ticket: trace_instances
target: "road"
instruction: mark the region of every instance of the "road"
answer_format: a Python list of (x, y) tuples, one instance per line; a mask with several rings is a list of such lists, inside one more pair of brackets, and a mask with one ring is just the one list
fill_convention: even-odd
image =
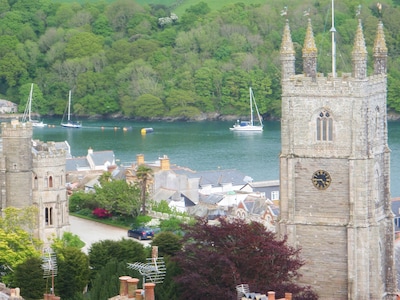
[[(87, 253), (90, 248), (92, 243), (98, 242), (102, 240), (120, 240), (123, 238), (127, 238), (127, 230), (119, 228), (80, 218), (69, 215), (70, 227), (70, 232), (78, 236), (86, 245), (82, 249), (83, 252)], [(134, 240), (141, 243), (144, 245), (149, 245), (150, 241), (142, 241)]]

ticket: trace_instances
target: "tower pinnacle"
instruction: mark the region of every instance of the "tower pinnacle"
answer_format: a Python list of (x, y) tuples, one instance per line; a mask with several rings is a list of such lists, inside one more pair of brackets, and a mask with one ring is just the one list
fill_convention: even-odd
[(383, 28), (383, 23), (379, 22), (373, 50), (374, 62), (374, 74), (386, 74), (387, 68), (387, 56), (388, 50), (386, 46), (385, 38)]
[(295, 52), (293, 44), (291, 37), (290, 29), (288, 19), (284, 28), (284, 30), (283, 35), (280, 52), (280, 57), (282, 64), (282, 80), (286, 79), (295, 74)]
[(305, 38), (303, 49), (302, 51), (303, 55), (303, 70), (306, 76), (309, 77), (315, 78), (316, 76), (317, 64), (317, 50), (314, 38), (313, 33), (311, 22), (311, 19), (308, 19), (308, 25)]
[(362, 79), (366, 78), (367, 74), (367, 54), (361, 21), (360, 19), (359, 22), (355, 37), (354, 45), (352, 53), (353, 69), (353, 77), (358, 79)]

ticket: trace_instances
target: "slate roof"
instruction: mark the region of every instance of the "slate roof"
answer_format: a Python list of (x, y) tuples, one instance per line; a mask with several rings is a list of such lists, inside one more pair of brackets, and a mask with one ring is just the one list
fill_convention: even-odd
[(220, 201), (224, 199), (224, 195), (220, 194), (210, 194), (205, 197), (200, 196), (200, 201), (204, 203), (209, 204), (215, 205), (219, 203)]
[(174, 170), (174, 172), (178, 174), (185, 175), (189, 178), (200, 178), (199, 185), (206, 185), (219, 186), (225, 184), (232, 183), (232, 185), (243, 185), (246, 183), (243, 178), (247, 177), (242, 173), (236, 170), (232, 169), (233, 170), (224, 170), (206, 171), (202, 171), (194, 172), (190, 170)]
[(84, 157), (80, 157), (78, 158), (70, 158), (66, 160), (66, 171), (77, 171), (78, 168), (85, 168), (90, 169), (90, 166), (86, 158)]
[(107, 151), (98, 151), (91, 153), (93, 154), (88, 154), (92, 159), (95, 165), (97, 166), (101, 166), (108, 162), (111, 164), (113, 164), (115, 157), (114, 152), (110, 150), (105, 150)]

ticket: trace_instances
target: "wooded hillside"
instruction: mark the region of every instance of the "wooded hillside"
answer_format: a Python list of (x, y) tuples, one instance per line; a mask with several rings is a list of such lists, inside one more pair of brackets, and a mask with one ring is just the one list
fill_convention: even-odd
[[(82, 116), (99, 115), (103, 116), (118, 115), (133, 118), (175, 118), (190, 119), (205, 113), (223, 115), (247, 115), (249, 94), (248, 89), (251, 85), (259, 107), (264, 116), (280, 116), (280, 73), (279, 50), (285, 19), (289, 19), (297, 54), (296, 64), (300, 73), (302, 64), (301, 53), (308, 18), (311, 18), (319, 54), (318, 61), (318, 72), (329, 73), (331, 66), (331, 0), (311, 1), (264, 1), (273, 3), (246, 5), (242, 3), (231, 4), (218, 10), (212, 10), (204, 1), (191, 6), (181, 14), (175, 14), (173, 8), (160, 4), (143, 6), (131, 0), (89, 2), (84, 4), (72, 3), (59, 3), (49, 0), (1, 0), (0, 5), (0, 97), (18, 103), (22, 112), (28, 97), (31, 83), (34, 83), (33, 109), (44, 115), (63, 115), (68, 98), (68, 91), (72, 89), (73, 111)], [(389, 54), (389, 78), (388, 107), (400, 112), (400, 66), (399, 56), (400, 10), (395, 3), (383, 3), (382, 14), (378, 10), (375, 3), (361, 7), (360, 13), (356, 18), (359, 2), (348, 0), (335, 4), (335, 27), (337, 31), (337, 69), (338, 73), (351, 71), (351, 53), (358, 18), (362, 19), (369, 55), (369, 74), (372, 69), (372, 47), (379, 18), (383, 20)], [(288, 4), (288, 16), (281, 16), (282, 8)], [(308, 16), (304, 16), (304, 11), (310, 12)]]

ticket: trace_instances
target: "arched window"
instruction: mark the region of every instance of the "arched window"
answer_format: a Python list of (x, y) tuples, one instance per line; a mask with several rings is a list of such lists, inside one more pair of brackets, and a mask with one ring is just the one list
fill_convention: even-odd
[(49, 176), (48, 181), (48, 187), (52, 188), (53, 186), (53, 177), (51, 176)]
[(332, 141), (333, 133), (333, 120), (329, 112), (324, 110), (319, 113), (319, 114), (316, 121), (316, 135), (317, 141)]
[(45, 210), (45, 225), (48, 226), (52, 225), (53, 223), (53, 209), (51, 206), (50, 208), (46, 207)]

